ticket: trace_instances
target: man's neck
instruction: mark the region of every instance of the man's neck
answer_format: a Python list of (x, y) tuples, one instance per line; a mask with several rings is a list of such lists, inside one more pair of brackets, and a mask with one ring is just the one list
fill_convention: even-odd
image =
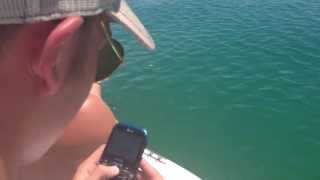
[(5, 180), (17, 180), (18, 178), (19, 172), (23, 164), (22, 160), (18, 158), (22, 157), (21, 156), (19, 151), (16, 150), (19, 148), (16, 148), (19, 141), (19, 137), (21, 137), (18, 132), (20, 127), (22, 126), (20, 121), (28, 115), (22, 111), (18, 111), (18, 109), (16, 113), (8, 111), (13, 109), (7, 109), (0, 104), (1, 115), (0, 128), (0, 180), (4, 179)]

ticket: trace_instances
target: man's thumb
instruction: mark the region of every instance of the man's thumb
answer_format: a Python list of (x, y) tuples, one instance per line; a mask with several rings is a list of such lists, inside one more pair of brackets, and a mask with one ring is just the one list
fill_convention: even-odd
[(114, 177), (119, 174), (120, 171), (118, 167), (116, 166), (110, 166), (98, 165), (94, 172), (93, 173), (91, 177), (93, 177), (90, 179), (95, 180), (103, 178), (110, 178)]

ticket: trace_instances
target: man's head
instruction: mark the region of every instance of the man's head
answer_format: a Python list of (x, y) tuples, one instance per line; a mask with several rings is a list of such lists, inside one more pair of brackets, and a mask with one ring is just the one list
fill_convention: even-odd
[(0, 51), (0, 101), (0, 156), (5, 154), (8, 161), (26, 164), (35, 160), (43, 155), (62, 133), (64, 128), (79, 108), (87, 96), (91, 86), (95, 79), (98, 52), (106, 43), (100, 22), (105, 20), (105, 9), (108, 17), (125, 25), (146, 47), (153, 49), (154, 45), (151, 38), (123, 0), (115, 1), (107, 0), (103, 1), (97, 0), (44, 0), (40, 1), (28, 0), (0, 0)]

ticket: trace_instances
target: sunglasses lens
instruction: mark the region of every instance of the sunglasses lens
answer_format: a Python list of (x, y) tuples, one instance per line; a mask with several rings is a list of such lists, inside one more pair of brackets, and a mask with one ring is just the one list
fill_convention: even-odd
[(97, 68), (96, 81), (100, 81), (110, 76), (117, 68), (122, 62), (122, 59), (124, 55), (124, 50), (121, 44), (117, 41), (113, 39), (112, 40), (113, 47), (109, 44), (107, 44), (104, 48), (99, 51)]

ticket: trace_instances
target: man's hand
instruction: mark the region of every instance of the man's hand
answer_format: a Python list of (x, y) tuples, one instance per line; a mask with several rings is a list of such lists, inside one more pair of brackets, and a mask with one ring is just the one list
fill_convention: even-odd
[(140, 164), (141, 171), (138, 171), (137, 178), (135, 179), (140, 180), (164, 180), (163, 178), (156, 169), (155, 169), (145, 160), (143, 158)]
[(119, 170), (118, 167), (114, 166), (107, 166), (98, 164), (98, 162), (101, 156), (104, 149), (105, 145), (102, 145), (81, 164), (78, 168), (76, 173), (73, 178), (73, 180), (92, 180), (109, 179), (119, 174)]
[[(76, 173), (73, 178), (73, 180), (92, 180), (109, 179), (118, 175), (119, 171), (118, 167), (114, 166), (109, 166), (101, 165), (97, 163), (99, 160), (106, 145), (102, 145), (81, 164), (78, 168)], [(142, 160), (140, 164), (140, 170), (137, 175), (137, 180), (163, 180), (162, 176), (160, 175), (158, 171), (153, 168), (147, 161), (143, 160)]]

